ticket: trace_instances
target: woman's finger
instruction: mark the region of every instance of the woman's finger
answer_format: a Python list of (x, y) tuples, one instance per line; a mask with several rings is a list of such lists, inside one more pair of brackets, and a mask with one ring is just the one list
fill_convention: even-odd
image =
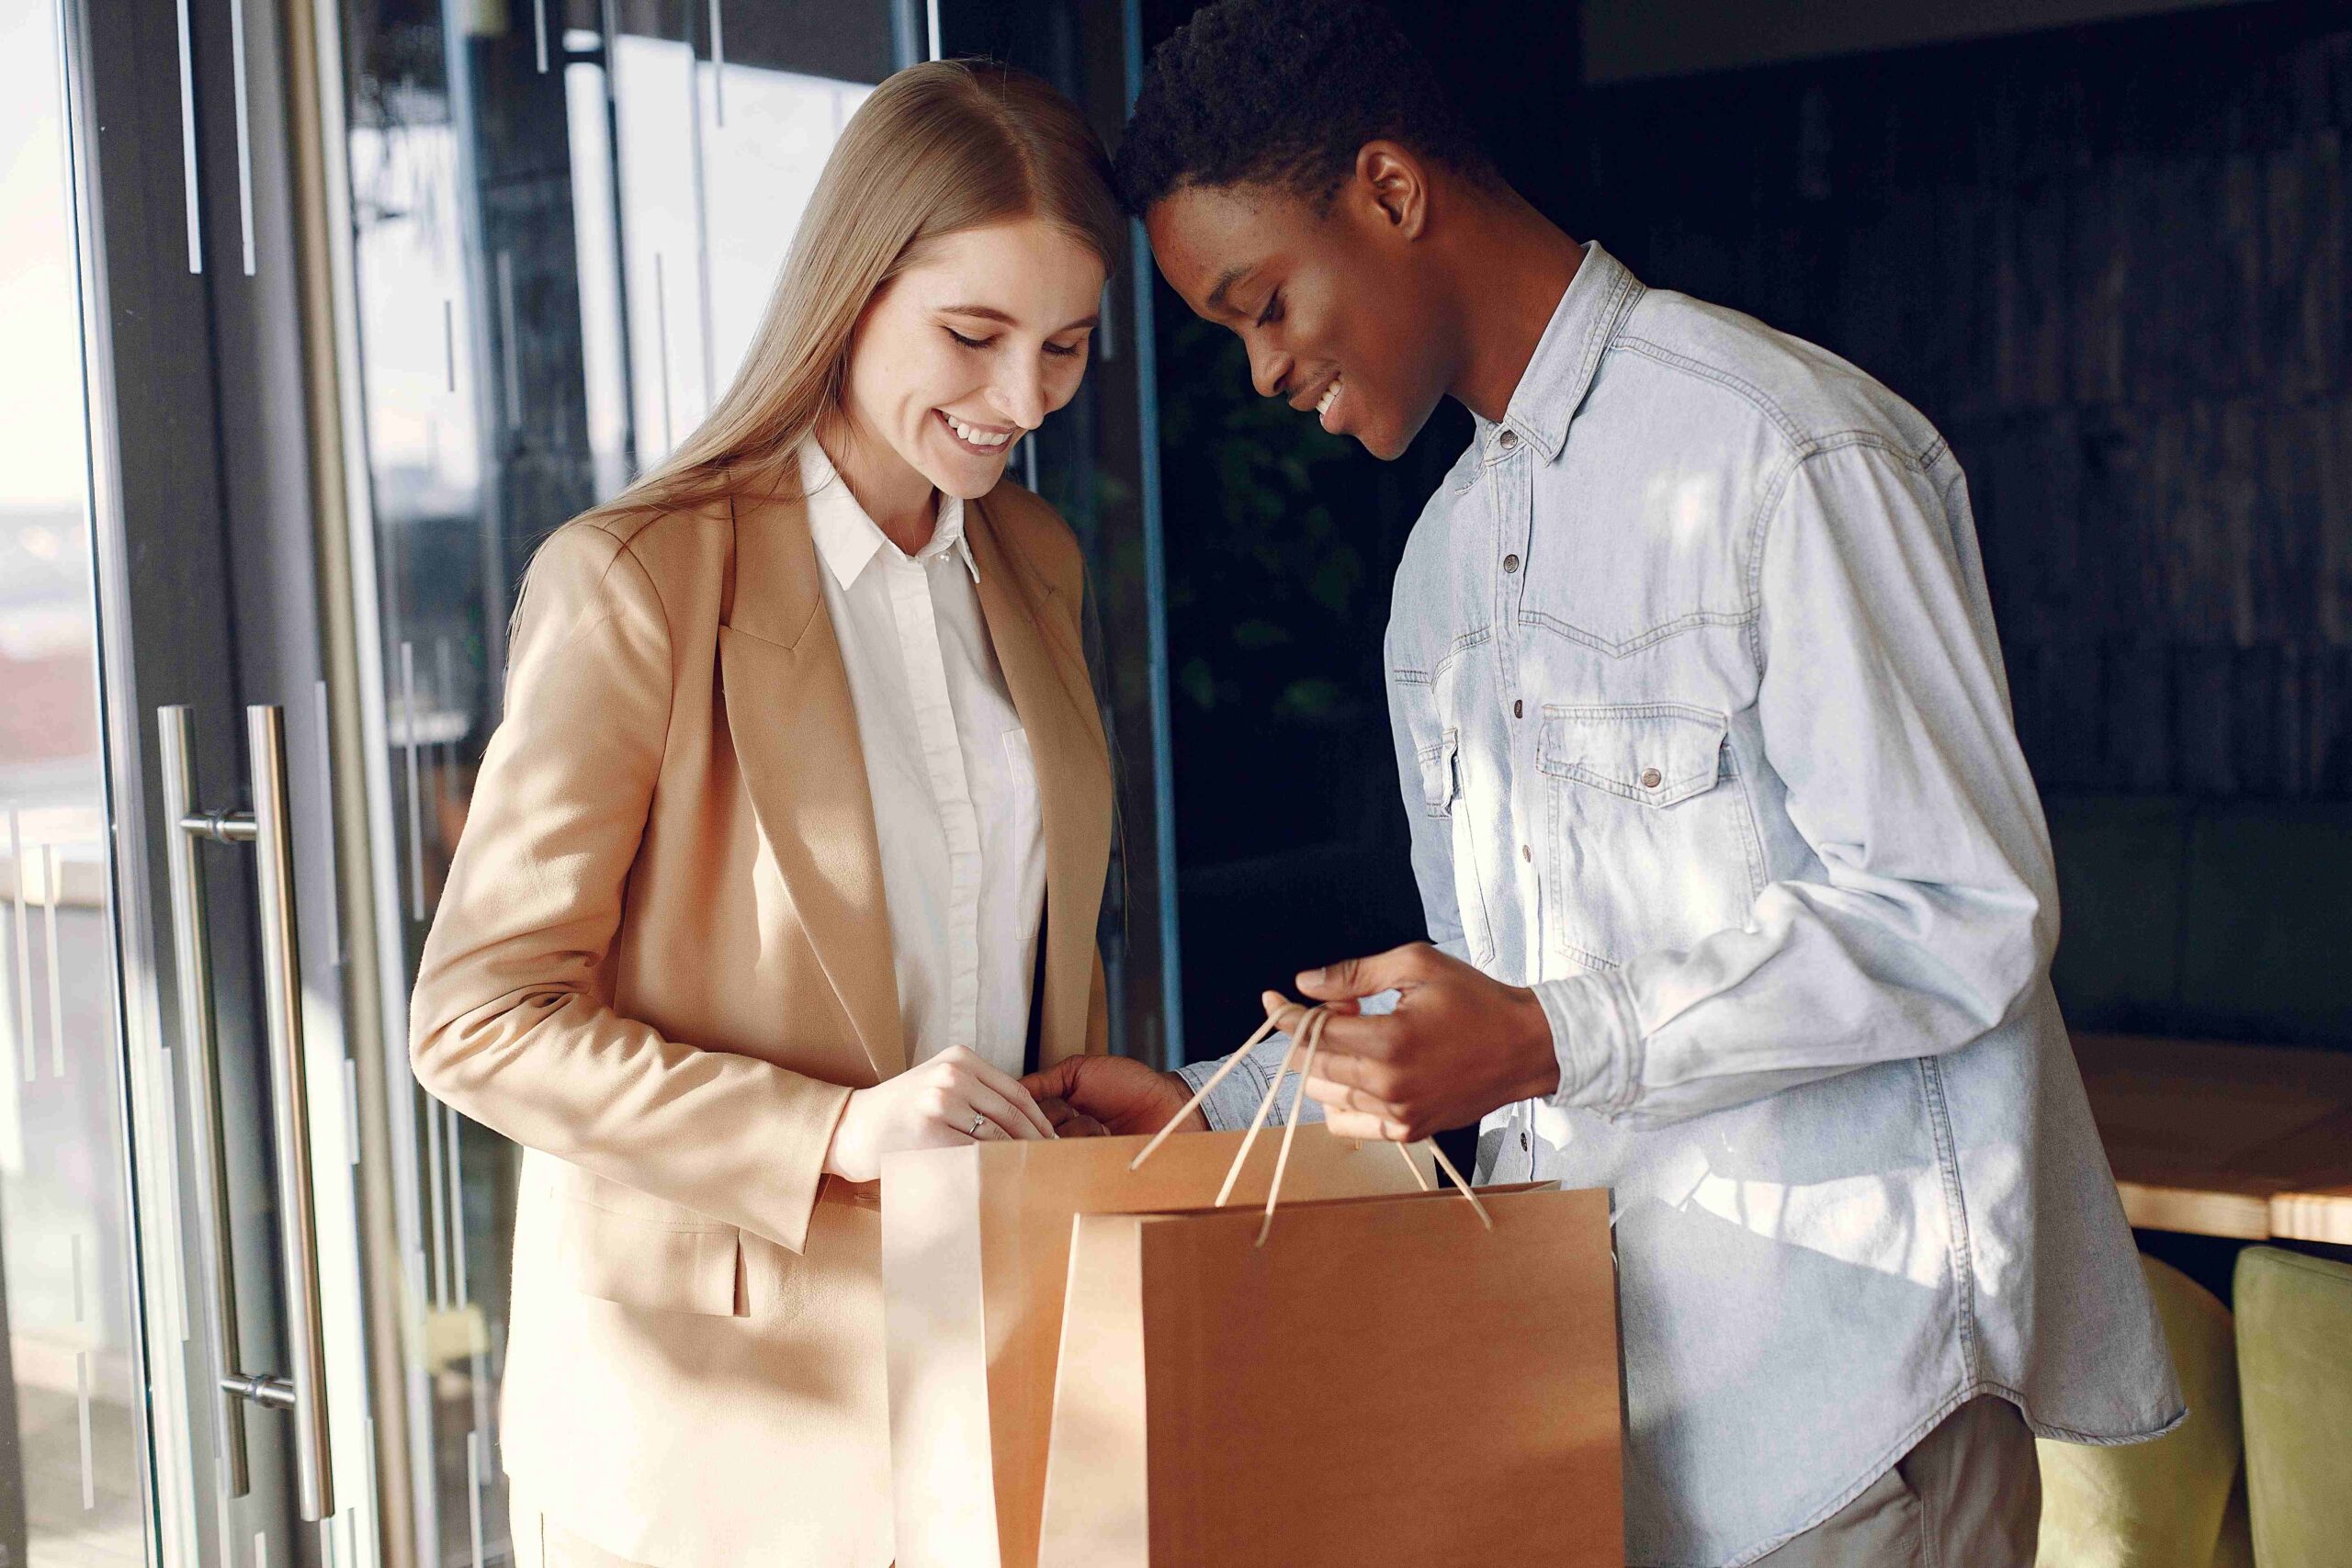
[(978, 1084), (985, 1086), (1011, 1107), (1035, 1130), (1030, 1135), (1050, 1139), (1055, 1135), (1051, 1122), (1038, 1107), (1029, 1091), (1020, 1081), (975, 1054), (967, 1054), (963, 1063)]
[[(1040, 1125), (1042, 1117), (1033, 1122), (1034, 1104), (1025, 1111), (984, 1081), (975, 1079), (963, 1086), (973, 1113), (981, 1118), (983, 1139), (989, 1127), (1000, 1129), (1006, 1137), (1014, 1139), (1045, 1140), (1056, 1137), (1049, 1122)], [(963, 1130), (969, 1132), (973, 1124), (967, 1118)]]

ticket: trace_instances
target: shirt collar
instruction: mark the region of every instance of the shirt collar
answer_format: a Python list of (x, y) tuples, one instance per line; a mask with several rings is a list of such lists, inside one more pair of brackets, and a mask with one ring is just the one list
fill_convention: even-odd
[(977, 562), (965, 532), (965, 503), (961, 498), (941, 491), (933, 536), (918, 554), (909, 558), (875, 524), (812, 435), (801, 446), (801, 471), (810, 531), (818, 553), (841, 587), (848, 589), (878, 552), (887, 550), (899, 558), (926, 564), (953, 549), (976, 582), (979, 580)]
[(1587, 242), (1583, 259), (1553, 314), (1499, 423), (1475, 417), (1478, 444), (1488, 451), (1506, 427), (1539, 448), (1548, 462), (1558, 457), (1572, 420), (1590, 385), (1601, 357), (1627, 311), (1645, 289), (1629, 271), (1596, 242)]

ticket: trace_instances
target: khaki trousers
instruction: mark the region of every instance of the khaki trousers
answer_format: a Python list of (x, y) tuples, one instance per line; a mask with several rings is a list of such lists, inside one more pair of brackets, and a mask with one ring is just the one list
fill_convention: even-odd
[(1839, 1513), (1758, 1560), (1758, 1568), (2031, 1568), (2035, 1562), (2041, 1497), (2037, 1452), (2032, 1435), (2014, 1404), (1989, 1394), (1966, 1403)]

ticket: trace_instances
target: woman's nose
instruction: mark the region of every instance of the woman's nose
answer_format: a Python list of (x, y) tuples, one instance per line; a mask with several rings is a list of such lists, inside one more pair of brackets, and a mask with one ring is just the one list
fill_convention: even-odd
[(1046, 412), (1044, 388), (1036, 376), (1013, 374), (999, 380), (989, 390), (989, 401), (1006, 418), (1025, 431), (1038, 428)]

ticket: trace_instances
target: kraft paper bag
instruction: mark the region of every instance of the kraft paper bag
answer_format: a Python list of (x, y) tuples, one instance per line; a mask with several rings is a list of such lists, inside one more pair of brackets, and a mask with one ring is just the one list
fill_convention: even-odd
[[(1243, 1134), (1184, 1134), (1169, 1139), (1139, 1171), (1128, 1167), (1148, 1140), (1140, 1136), (977, 1143), (965, 1147), (893, 1154), (883, 1160), (883, 1260), (897, 1560), (902, 1568), (1035, 1568), (1056, 1366), (1075, 1214), (1197, 1207), (1213, 1202), (1243, 1140)], [(1432, 1180), (1426, 1154), (1408, 1165), (1388, 1146), (1333, 1138), (1313, 1122), (1299, 1128), (1281, 1190), (1284, 1199), (1412, 1191)], [(1230, 1201), (1254, 1217), (1268, 1193), (1277, 1151), (1266, 1138), (1242, 1168)]]
[(1044, 1568), (1159, 1568), (1224, 1563), (1422, 1567), (1528, 1559), (1574, 1568), (1623, 1564), (1618, 1325), (1606, 1192), (1544, 1186), (1480, 1190), (1491, 1231), (1454, 1192), (1294, 1204), (1285, 1198), (1264, 1235), (1257, 1211), (1086, 1216), (1078, 1220), (1055, 1397), (1040, 1562)]

